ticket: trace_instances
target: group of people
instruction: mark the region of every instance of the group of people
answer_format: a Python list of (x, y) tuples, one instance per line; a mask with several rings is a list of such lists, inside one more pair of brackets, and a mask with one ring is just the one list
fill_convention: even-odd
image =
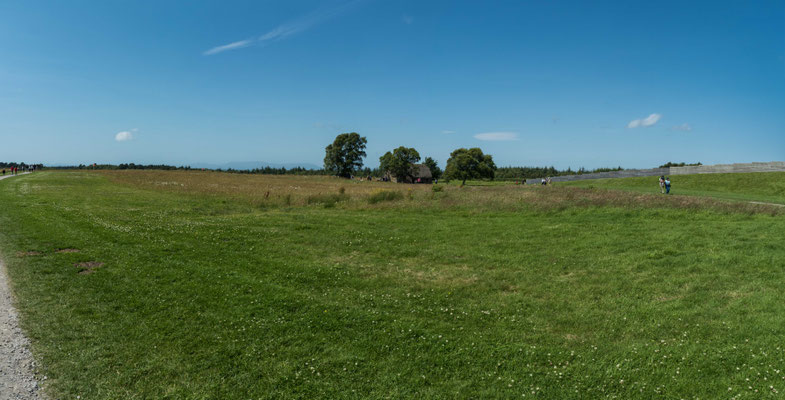
[[(14, 167), (9, 167), (8, 170), (4, 169), (2, 169), (2, 175), (4, 176), (7, 172), (12, 175), (17, 175), (19, 172), (19, 167), (13, 166)], [(22, 167), (22, 172), (32, 172), (34, 169), (34, 167), (30, 166), (26, 167)]]
[(671, 187), (671, 182), (669, 178), (670, 177), (661, 176), (659, 179), (659, 183), (661, 191), (661, 193), (665, 194), (669, 194)]

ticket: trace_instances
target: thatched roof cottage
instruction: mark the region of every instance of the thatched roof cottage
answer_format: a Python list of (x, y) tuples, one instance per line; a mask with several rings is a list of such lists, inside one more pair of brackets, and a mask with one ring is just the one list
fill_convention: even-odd
[(413, 164), (411, 176), (401, 177), (394, 176), (390, 171), (386, 172), (385, 175), (389, 180), (393, 182), (410, 183), (432, 183), (433, 179), (430, 169), (426, 165), (422, 164)]

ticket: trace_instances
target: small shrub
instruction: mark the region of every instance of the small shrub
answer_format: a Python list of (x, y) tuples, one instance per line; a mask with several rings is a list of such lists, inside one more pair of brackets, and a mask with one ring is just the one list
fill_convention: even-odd
[(369, 195), (368, 200), (369, 204), (375, 204), (381, 202), (388, 201), (392, 201), (399, 200), (403, 198), (403, 194), (397, 191), (385, 190), (378, 190)]
[(283, 199), (284, 205), (287, 206), (291, 206), (292, 201), (292, 197), (291, 194), (286, 194)]
[(340, 187), (338, 191), (339, 193), (339, 195), (344, 195), (346, 190), (344, 186)]
[(408, 200), (413, 200), (414, 198), (414, 196), (412, 188), (409, 188), (407, 191), (407, 192), (406, 196)]
[(434, 185), (432, 187), (432, 191), (435, 192), (442, 192), (444, 190), (444, 186)]

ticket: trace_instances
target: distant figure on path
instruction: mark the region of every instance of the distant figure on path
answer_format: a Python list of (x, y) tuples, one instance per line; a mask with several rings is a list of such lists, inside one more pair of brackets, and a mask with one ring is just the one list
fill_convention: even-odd
[(546, 185), (547, 183), (545, 179), (546, 178), (541, 178), (541, 185)]
[(671, 182), (669, 178), (667, 176), (664, 181), (665, 187), (665, 193), (668, 194), (669, 194), (671, 186)]
[(659, 184), (661, 192), (661, 194), (664, 194), (665, 178), (666, 177), (662, 176), (659, 179)]

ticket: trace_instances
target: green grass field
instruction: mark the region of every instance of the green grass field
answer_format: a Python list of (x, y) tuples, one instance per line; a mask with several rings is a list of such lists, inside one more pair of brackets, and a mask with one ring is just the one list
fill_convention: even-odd
[[(452, 184), (437, 194), (424, 185), (361, 186), (326, 178), (271, 178), (188, 172), (41, 172), (0, 181), (0, 252), (7, 266), (22, 317), (52, 398), (199, 398), (212, 399), (295, 398), (364, 399), (368, 398), (709, 399), (778, 399), (785, 395), (785, 242), (785, 216), (780, 208), (580, 188), (500, 186), (458, 188)], [(782, 174), (759, 174), (756, 187), (718, 197), (782, 202)], [(737, 187), (736, 177), (713, 176), (714, 184), (693, 187), (696, 192)], [(380, 190), (400, 190), (403, 195), (378, 203), (365, 200)], [(688, 193), (688, 177), (676, 177), (674, 193)], [(323, 200), (327, 189), (337, 197)], [(597, 188), (614, 184), (591, 182)]]
[[(671, 176), (673, 194), (711, 197), (731, 200), (758, 201), (785, 204), (785, 172), (770, 172), (766, 173), (738, 173), (716, 174), (682, 175), (675, 175)], [(658, 177), (638, 177), (634, 178), (601, 179), (556, 183), (561, 186), (589, 187), (619, 190), (625, 190), (646, 193), (659, 193)]]

